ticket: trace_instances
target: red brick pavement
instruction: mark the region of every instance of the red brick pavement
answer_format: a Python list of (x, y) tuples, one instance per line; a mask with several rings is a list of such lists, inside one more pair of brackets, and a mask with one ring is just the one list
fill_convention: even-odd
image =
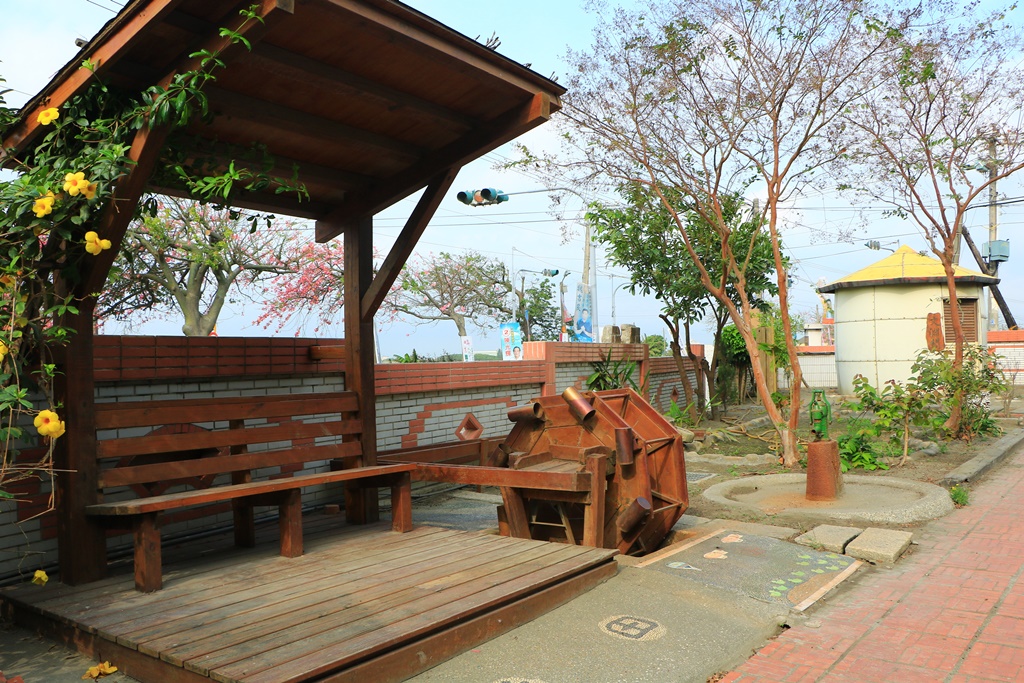
[(813, 613), (812, 623), (820, 622), (818, 629), (802, 625), (789, 629), (724, 678), (722, 683), (872, 683), (986, 683), (994, 681), (1024, 681), (1024, 581), (1019, 581), (1024, 567), (1024, 449), (1019, 450), (983, 482), (971, 488), (971, 504), (915, 533), (919, 545), (892, 569), (875, 569)]

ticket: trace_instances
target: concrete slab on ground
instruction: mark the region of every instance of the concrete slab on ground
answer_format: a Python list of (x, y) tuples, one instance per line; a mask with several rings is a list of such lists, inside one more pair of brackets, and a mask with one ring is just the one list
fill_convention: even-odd
[(835, 553), (844, 553), (848, 543), (862, 533), (863, 528), (828, 525), (820, 525), (796, 538), (794, 542), (802, 545)]
[(877, 564), (892, 565), (909, 546), (913, 537), (912, 532), (875, 528), (868, 528), (846, 546), (846, 553), (850, 556)]
[(709, 677), (741, 662), (779, 631), (788, 611), (782, 606), (755, 600), (727, 590), (698, 583), (688, 577), (625, 567), (613, 578), (554, 611), (429, 670), (410, 680), (420, 683), (488, 683), (500, 681), (626, 683), (705, 683)]
[(726, 589), (745, 596), (802, 611), (855, 571), (860, 564), (853, 559), (839, 554), (814, 550), (776, 539), (724, 529), (674, 547), (666, 547), (642, 559), (636, 566), (688, 578), (706, 585)]
[[(673, 527), (663, 542), (663, 546), (674, 545), (719, 530), (727, 529), (747, 534), (770, 537), (780, 540), (790, 540), (798, 534), (799, 530), (794, 528), (731, 520), (702, 518), (684, 515)], [(699, 523), (691, 523), (691, 520), (706, 520)]]

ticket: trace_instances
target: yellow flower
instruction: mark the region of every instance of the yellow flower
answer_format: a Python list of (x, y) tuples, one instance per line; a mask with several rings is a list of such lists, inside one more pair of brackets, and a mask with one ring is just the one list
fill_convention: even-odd
[(106, 239), (100, 239), (98, 235), (95, 231), (90, 231), (85, 234), (86, 251), (91, 254), (98, 255), (103, 251), (111, 248), (112, 244), (110, 240)]
[(44, 409), (34, 418), (34, 425), (41, 436), (56, 439), (65, 433), (65, 423), (59, 420), (59, 416), (54, 412), (50, 410)]
[(52, 107), (44, 110), (38, 115), (37, 120), (41, 125), (48, 125), (57, 119), (60, 115), (59, 109)]
[(0, 362), (8, 354), (10, 350), (8, 346), (4, 341), (0, 341)]
[(98, 184), (97, 182), (93, 182), (84, 187), (81, 191), (82, 195), (88, 200), (92, 200), (95, 196), (97, 190)]
[(48, 576), (46, 572), (42, 570), (36, 570), (33, 577), (31, 583), (42, 586), (48, 582)]
[(75, 196), (77, 195), (89, 186), (89, 181), (84, 176), (84, 172), (78, 172), (74, 173), (67, 173), (65, 177), (65, 182), (63, 188), (71, 196)]
[(86, 673), (82, 677), (83, 680), (90, 679), (95, 679), (116, 672), (118, 668), (111, 665), (109, 661), (105, 661), (95, 666), (89, 668)]
[(47, 194), (36, 199), (34, 203), (33, 210), (38, 218), (44, 217), (52, 212), (55, 196), (52, 191), (48, 191)]

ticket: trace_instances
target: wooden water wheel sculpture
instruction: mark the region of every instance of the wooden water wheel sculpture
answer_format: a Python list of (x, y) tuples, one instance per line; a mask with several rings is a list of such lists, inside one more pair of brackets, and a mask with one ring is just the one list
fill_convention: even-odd
[(506, 535), (618, 549), (622, 553), (638, 554), (656, 549), (689, 505), (682, 439), (674, 427), (636, 392), (626, 389), (582, 393), (571, 387), (560, 396), (544, 396), (509, 412), (509, 419), (516, 425), (489, 458), (488, 465), (535, 472), (576, 473), (590, 479), (586, 491), (561, 491), (501, 487), (503, 504), (498, 511), (500, 530)]

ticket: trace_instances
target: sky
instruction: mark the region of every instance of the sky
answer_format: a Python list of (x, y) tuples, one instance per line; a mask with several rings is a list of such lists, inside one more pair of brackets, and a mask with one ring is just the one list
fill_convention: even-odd
[[(529, 175), (499, 168), (515, 154), (507, 145), (464, 167), (456, 180), (449, 200), (444, 201), (418, 243), (417, 254), (473, 250), (504, 261), (513, 272), (559, 268), (572, 296), (583, 265), (584, 246), (581, 198), (568, 198), (554, 213), (543, 183)], [(875, 239), (891, 250), (904, 243), (918, 250), (927, 248), (924, 238), (911, 223), (881, 217), (881, 207), (852, 206), (840, 196), (811, 193), (788, 209), (783, 240), (792, 262), (791, 312), (810, 316), (821, 307), (814, 283), (833, 281), (889, 255), (889, 251), (871, 251), (863, 244)], [(485, 41), (494, 33), (502, 40), (497, 51), (544, 75), (566, 80), (566, 50), (588, 48), (597, 14), (582, 0), (476, 0), (470, 3), (447, 0), (409, 0), (408, 4), (467, 36)], [(75, 38), (89, 39), (124, 4), (124, 0), (0, 0), (0, 76), (6, 79), (8, 105), (20, 106), (76, 54)], [(597, 249), (596, 323), (602, 326), (613, 322), (637, 324), (644, 334), (666, 334), (655, 298), (631, 296), (625, 286), (630, 273), (606, 263), (603, 247)], [(430, 326), (378, 321), (378, 343), (381, 354), (458, 352), (460, 343), (454, 323), (442, 321)], [(281, 333), (254, 325), (261, 306), (240, 301), (225, 308), (217, 328), (220, 335), (259, 336), (297, 333), (310, 336), (341, 336), (341, 311), (337, 326), (317, 331), (315, 323), (288, 326)], [(1012, 242), (1024, 223), (1024, 202), (999, 208), (999, 238), (1011, 240), (1011, 260), (1001, 266), (1002, 291), (1016, 317), (1024, 319), (1024, 269), (1016, 268)], [(385, 254), (417, 201), (414, 195), (375, 217), (375, 246)], [(471, 208), (456, 202), (456, 190), (495, 187), (511, 194), (510, 201), (494, 206)], [(181, 320), (173, 319), (122, 328), (106, 327), (109, 333), (178, 334)], [(552, 125), (544, 125), (518, 140), (533, 149), (545, 149), (553, 143)], [(497, 330), (470, 329), (476, 351), (495, 351), (500, 344)], [(972, 209), (968, 227), (979, 243), (987, 239), (987, 209)], [(999, 187), (1002, 199), (1024, 196), (1020, 179)], [(694, 342), (711, 343), (711, 330), (700, 324), (694, 328)], [(613, 202), (612, 196), (590, 198)], [(527, 271), (528, 282), (539, 275)], [(853, 240), (842, 238), (852, 230)]]

